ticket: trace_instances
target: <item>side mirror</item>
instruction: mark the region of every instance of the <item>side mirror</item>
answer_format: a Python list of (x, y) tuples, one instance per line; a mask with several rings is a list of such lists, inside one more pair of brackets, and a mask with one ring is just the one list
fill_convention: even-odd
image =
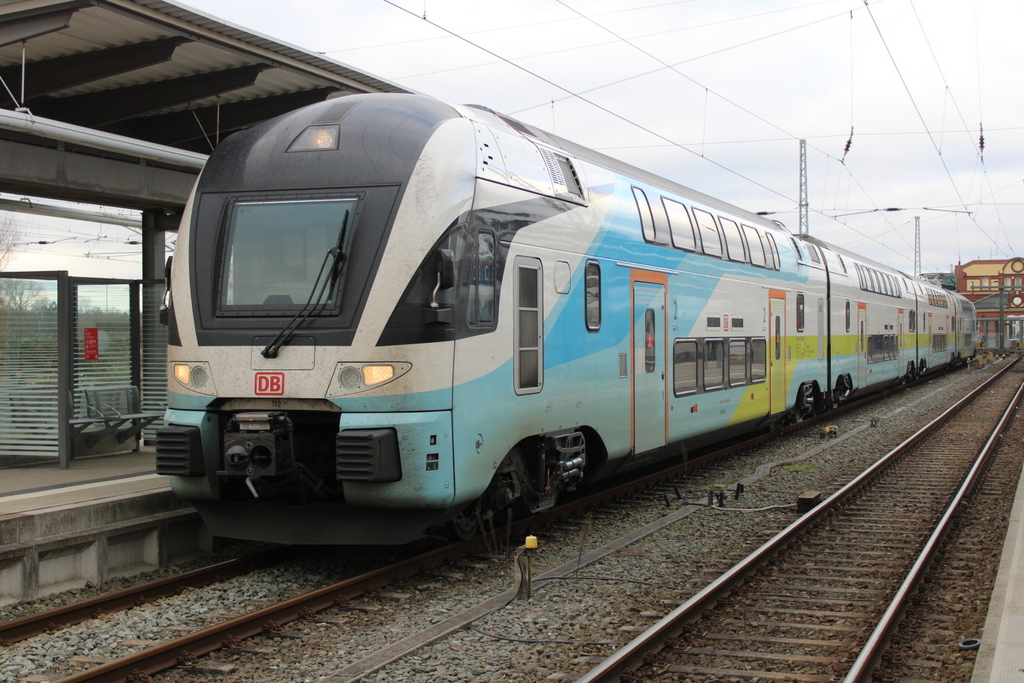
[(439, 288), (443, 289), (452, 288), (455, 284), (455, 272), (454, 255), (452, 249), (440, 248), (436, 252), (436, 267), (439, 278), (438, 283)]
[(164, 271), (165, 277), (165, 290), (159, 310), (159, 323), (167, 327), (169, 318), (170, 294), (172, 266), (173, 255), (167, 258)]

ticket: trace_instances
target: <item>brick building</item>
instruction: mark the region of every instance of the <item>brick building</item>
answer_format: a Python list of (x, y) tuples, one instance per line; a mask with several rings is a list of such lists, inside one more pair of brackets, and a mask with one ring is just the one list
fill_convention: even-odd
[(1012, 341), (1021, 339), (1024, 325), (1024, 258), (1015, 258), (1002, 260), (975, 260), (955, 267), (956, 290), (974, 303), (979, 320), (979, 335), (984, 336), (986, 348), (999, 348), (999, 319), (1002, 314), (1004, 321), (1004, 346), (1013, 347)]

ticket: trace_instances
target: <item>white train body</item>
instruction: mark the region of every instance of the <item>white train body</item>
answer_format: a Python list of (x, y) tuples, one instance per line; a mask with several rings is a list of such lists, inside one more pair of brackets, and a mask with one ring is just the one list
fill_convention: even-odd
[(479, 514), (517, 507), (527, 512), (547, 508), (567, 488), (691, 450), (741, 432), (765, 428), (972, 355), (975, 312), (968, 301), (811, 238), (798, 240), (770, 221), (483, 109), (453, 106), (412, 95), (358, 95), (303, 108), (228, 139), (215, 152), (197, 184), (179, 234), (170, 280), (168, 425), (158, 435), (158, 471), (171, 476), (174, 491), (195, 503), (215, 535), (294, 543), (404, 543), (445, 522), (469, 534)]

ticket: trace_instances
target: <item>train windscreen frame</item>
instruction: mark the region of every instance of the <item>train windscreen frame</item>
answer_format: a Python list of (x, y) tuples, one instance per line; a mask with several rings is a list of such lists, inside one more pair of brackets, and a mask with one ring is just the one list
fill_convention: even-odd
[[(352, 227), (359, 199), (350, 197), (257, 200), (241, 199), (230, 202), (227, 212), (226, 232), (220, 265), (220, 276), (216, 315), (245, 315), (293, 312), (301, 308), (314, 297), (333, 266), (333, 259), (328, 258), (329, 250), (341, 246), (338, 258), (343, 259), (353, 232)], [(339, 299), (336, 284), (330, 282), (321, 303), (323, 312), (336, 312)]]

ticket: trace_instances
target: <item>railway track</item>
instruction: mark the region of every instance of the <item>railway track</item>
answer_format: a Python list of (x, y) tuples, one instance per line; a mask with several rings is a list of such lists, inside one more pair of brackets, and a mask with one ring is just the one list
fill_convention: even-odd
[[(257, 634), (280, 633), (285, 625), (294, 620), (315, 620), (317, 612), (330, 607), (343, 606), (357, 597), (396, 581), (402, 581), (420, 572), (432, 570), (459, 557), (489, 551), (486, 539), (478, 538), (467, 542), (446, 547), (348, 581), (225, 622), (70, 677), (66, 681), (98, 681), (143, 680), (144, 676), (170, 667), (191, 666), (204, 654), (222, 648), (237, 649), (245, 639)], [(776, 435), (766, 435), (693, 459), (677, 466), (572, 502), (551, 511), (546, 515), (525, 520), (500, 533), (518, 538), (529, 529), (566, 519), (644, 489), (669, 486), (688, 471), (761, 443)], [(103, 605), (94, 599), (89, 605), (77, 606), (78, 621), (95, 613), (113, 611), (117, 605)], [(42, 614), (34, 618), (35, 632), (51, 629), (61, 622), (52, 614)], [(473, 614), (465, 614), (447, 624), (448, 632), (460, 628), (474, 619)], [(359, 671), (377, 667), (384, 660), (378, 657), (375, 661), (362, 662), (350, 671), (354, 677)], [(116, 595), (122, 607), (136, 605), (140, 598)], [(151, 587), (143, 587), (138, 593), (146, 599), (157, 599)], [(782, 432), (805, 428), (810, 423), (806, 421)], [(403, 655), (400, 647), (391, 652), (392, 659)], [(10, 626), (25, 629), (25, 625), (11, 622), (0, 627)], [(164, 594), (175, 592), (181, 588), (163, 587)], [(834, 419), (835, 412), (818, 419)], [(232, 571), (226, 566), (212, 573)], [(599, 553), (582, 562), (595, 561)], [(550, 575), (557, 576), (560, 570), (554, 570)], [(496, 605), (506, 598), (499, 596)], [(239, 566), (238, 573), (246, 571)], [(441, 638), (441, 629), (435, 629)], [(347, 680), (344, 676), (334, 680)]]
[(1024, 369), (1016, 362), (968, 395), (874, 465), (579, 680), (583, 683), (654, 680), (667, 673), (690, 681), (734, 679), (788, 680), (812, 683), (840, 680), (850, 683), (869, 680), (963, 501), (971, 494), (1003, 429), (1022, 398)]
[(243, 557), (222, 562), (159, 580), (143, 584), (6, 622), (0, 623), (0, 644), (10, 644), (86, 621), (108, 613), (132, 608), (176, 594), (190, 588), (196, 588), (224, 581), (280, 562), (287, 558), (289, 552), (284, 548), (275, 548)]

